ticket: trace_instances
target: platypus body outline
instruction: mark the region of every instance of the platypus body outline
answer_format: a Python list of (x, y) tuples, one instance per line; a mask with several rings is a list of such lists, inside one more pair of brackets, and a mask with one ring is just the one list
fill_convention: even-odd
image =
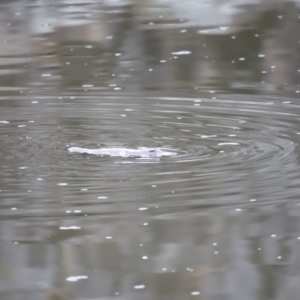
[(148, 158), (153, 158), (165, 156), (174, 156), (178, 154), (176, 152), (166, 151), (163, 150), (158, 148), (154, 148), (140, 147), (136, 149), (126, 148), (120, 148), (116, 147), (112, 148), (103, 148), (93, 149), (78, 147), (71, 147), (66, 149), (71, 153), (84, 154), (91, 154), (101, 156), (124, 157)]

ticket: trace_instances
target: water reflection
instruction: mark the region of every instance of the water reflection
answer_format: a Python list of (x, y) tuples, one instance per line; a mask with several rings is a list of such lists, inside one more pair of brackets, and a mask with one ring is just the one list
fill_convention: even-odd
[(200, 2), (182, 3), (176, 0), (169, 3), (114, 2), (63, 2), (53, 5), (46, 1), (40, 1), (37, 5), (29, 4), (2, 4), (1, 55), (2, 74), (1, 79), (2, 87), (39, 86), (48, 89), (55, 86), (81, 87), (85, 85), (114, 90), (118, 87), (134, 90), (140, 87), (167, 89), (177, 87), (194, 87), (206, 85), (230, 86), (258, 90), (282, 88), (294, 90), (298, 79), (298, 12), (297, 3), (267, 4), (256, 5), (248, 3), (238, 5), (233, 1), (222, 4)]
[[(299, 214), (299, 85), (299, 1), (120, 1), (40, 1), (0, 2), (0, 240), (0, 299), (7, 299), (241, 299), (298, 299), (300, 231)], [(70, 146), (93, 148), (104, 147), (149, 147), (175, 149), (178, 156), (153, 159), (86, 156), (71, 154), (64, 149)]]

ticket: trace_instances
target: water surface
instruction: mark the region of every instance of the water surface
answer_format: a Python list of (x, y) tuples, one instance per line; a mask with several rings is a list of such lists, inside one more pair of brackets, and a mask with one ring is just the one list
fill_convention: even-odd
[[(299, 1), (175, 1), (43, 1), (0, 2), (0, 292), (0, 299), (43, 299), (168, 299), (249, 300), (298, 299), (300, 270), (300, 206), (299, 197), (300, 171), (300, 110)], [(133, 148), (144, 147), (175, 150), (178, 155), (153, 158), (80, 155), (66, 151), (67, 147), (102, 148)]]

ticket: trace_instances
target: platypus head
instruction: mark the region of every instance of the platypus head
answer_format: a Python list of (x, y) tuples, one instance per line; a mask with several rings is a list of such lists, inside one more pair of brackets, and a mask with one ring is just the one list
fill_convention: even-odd
[(178, 153), (172, 152), (168, 152), (158, 149), (151, 149), (153, 150), (149, 150), (149, 156), (152, 157), (156, 157), (169, 156), (173, 156), (177, 154)]
[(155, 149), (151, 149), (153, 150), (149, 150), (149, 156), (152, 157), (160, 157), (163, 155), (159, 152), (163, 152), (161, 150)]

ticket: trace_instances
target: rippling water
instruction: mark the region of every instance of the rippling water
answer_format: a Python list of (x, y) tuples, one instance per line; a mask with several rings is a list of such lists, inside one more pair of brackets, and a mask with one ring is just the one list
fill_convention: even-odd
[[(225, 3), (164, 1), (135, 2), (131, 1), (58, 1), (54, 3), (46, 1), (0, 2), (0, 232), (0, 295), (1, 299), (176, 299), (237, 299), (241, 300), (298, 299), (299, 292), (300, 210), (299, 193), (300, 175), (299, 142), (300, 134), (299, 73), (299, 1), (278, 3), (246, 1), (229, 1)], [(67, 152), (67, 147), (104, 148), (131, 148), (146, 147), (172, 150), (178, 154), (170, 157), (137, 158), (82, 155)]]

